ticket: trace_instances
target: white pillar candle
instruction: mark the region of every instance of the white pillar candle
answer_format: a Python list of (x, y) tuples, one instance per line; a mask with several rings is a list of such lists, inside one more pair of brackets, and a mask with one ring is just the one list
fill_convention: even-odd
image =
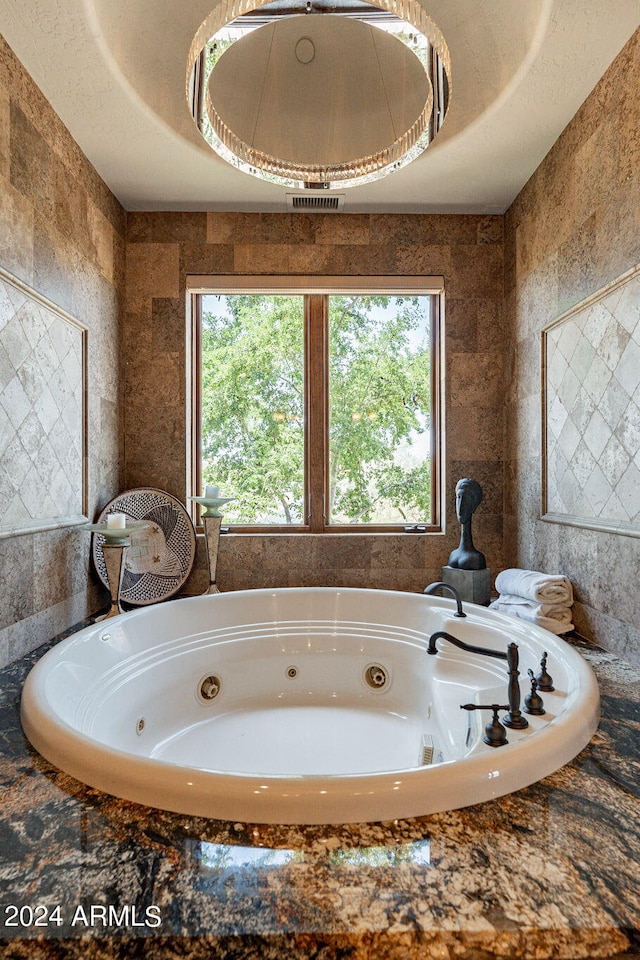
[(218, 486), (214, 486), (206, 485), (205, 497), (208, 499), (218, 499), (220, 495)]
[(126, 515), (123, 513), (111, 513), (107, 515), (107, 529), (124, 529), (126, 526)]

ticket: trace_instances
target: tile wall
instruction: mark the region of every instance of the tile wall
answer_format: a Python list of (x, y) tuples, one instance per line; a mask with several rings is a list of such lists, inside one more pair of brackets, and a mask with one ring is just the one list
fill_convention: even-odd
[[(52, 108), (0, 36), (0, 266), (70, 313), (88, 327), (89, 378), (88, 425), (89, 517), (121, 488), (120, 450), (121, 418), (118, 356), (124, 263), (125, 212), (84, 156)], [(89, 536), (74, 528), (0, 538), (0, 663), (6, 663), (103, 605), (104, 596), (89, 569)], [(6, 366), (0, 363), (0, 403), (6, 385), (2, 379)], [(3, 482), (0, 460), (0, 493)]]
[[(446, 476), (447, 528), (445, 536), (374, 535), (274, 536), (231, 535), (223, 537), (217, 578), (222, 589), (296, 585), (340, 585), (419, 590), (437, 577), (459, 537), (453, 489), (458, 478), (472, 475), (484, 486), (485, 498), (474, 519), (474, 536), (495, 571), (503, 564), (502, 504), (503, 398), (503, 271), (502, 216), (180, 213), (132, 213), (128, 215), (125, 332), (125, 481), (128, 486), (148, 484), (164, 488), (182, 500), (185, 496), (186, 429), (185, 424), (185, 279), (187, 275), (282, 274), (315, 275), (444, 275), (446, 291), (446, 367), (447, 453)], [(205, 582), (203, 550), (189, 588), (197, 592)]]
[(505, 215), (505, 313), (508, 337), (506, 379), (505, 539), (508, 563), (562, 572), (571, 578), (578, 593), (574, 619), (579, 632), (632, 659), (640, 659), (640, 601), (637, 584), (640, 556), (640, 539), (540, 521), (541, 477), (540, 331), (545, 325), (640, 262), (640, 98), (640, 35), (637, 31), (603, 77)]

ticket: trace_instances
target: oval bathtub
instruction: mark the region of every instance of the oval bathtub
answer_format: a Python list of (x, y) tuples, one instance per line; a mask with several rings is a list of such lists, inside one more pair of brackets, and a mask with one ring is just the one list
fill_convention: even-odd
[[(30, 672), (22, 695), (22, 723), (28, 739), (47, 760), (85, 783), (122, 798), (181, 813), (229, 820), (270, 823), (336, 823), (406, 818), (464, 806), (506, 794), (541, 779), (574, 757), (588, 742), (598, 724), (599, 698), (593, 672), (577, 652), (547, 631), (466, 603), (467, 619), (454, 618), (455, 607), (449, 599), (388, 591), (341, 588), (285, 588), (236, 592), (185, 599), (135, 611), (83, 629), (50, 650)], [(511, 640), (519, 645), (522, 694), (528, 693), (527, 667), (537, 672), (545, 650), (556, 690), (544, 694), (544, 716), (528, 716), (527, 730), (507, 730), (509, 744), (494, 749), (481, 741), (489, 713), (461, 711), (461, 703), (507, 703), (507, 669), (504, 661), (468, 653), (440, 639), (436, 657), (425, 653), (429, 635), (443, 629), (465, 642), (504, 651)]]

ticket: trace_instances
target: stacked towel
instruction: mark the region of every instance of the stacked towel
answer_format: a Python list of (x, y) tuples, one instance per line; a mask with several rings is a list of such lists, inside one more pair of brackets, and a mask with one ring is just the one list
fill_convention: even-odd
[(573, 601), (573, 593), (571, 583), (564, 575), (550, 575), (534, 571), (511, 568), (500, 572), (496, 579), (496, 588), (500, 594), (514, 595), (538, 603), (572, 605)]
[(565, 633), (573, 629), (570, 609), (573, 603), (573, 593), (571, 584), (567, 577), (559, 575), (549, 575), (533, 571), (510, 568), (500, 573), (496, 579), (496, 588), (500, 594), (499, 598), (490, 604), (490, 608), (502, 612), (530, 621), (556, 634)]

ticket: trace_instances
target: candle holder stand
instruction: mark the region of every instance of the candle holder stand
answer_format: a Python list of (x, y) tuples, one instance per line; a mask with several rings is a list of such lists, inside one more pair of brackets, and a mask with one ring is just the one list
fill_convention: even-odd
[(97, 622), (116, 616), (124, 612), (119, 601), (121, 587), (124, 570), (124, 552), (131, 543), (130, 539), (123, 539), (116, 542), (104, 542), (102, 548), (111, 601), (110, 610), (105, 614), (96, 618)]
[(217, 566), (222, 517), (219, 511), (224, 504), (231, 502), (234, 498), (219, 497), (219, 487), (207, 487), (208, 496), (200, 497), (192, 495), (189, 499), (200, 505), (203, 525), (209, 575), (209, 585), (203, 595), (220, 593), (216, 580)]
[(79, 529), (95, 535), (99, 534), (103, 541), (101, 546), (104, 563), (104, 572), (98, 569), (98, 573), (110, 592), (111, 603), (109, 612), (95, 619), (94, 623), (124, 613), (119, 600), (124, 570), (124, 552), (131, 544), (130, 535), (145, 529), (150, 525), (146, 522), (138, 522), (128, 523), (123, 526), (111, 527), (105, 521), (94, 524), (86, 524)]
[(220, 533), (222, 516), (204, 514), (202, 518), (203, 522), (208, 569), (209, 571), (209, 586), (204, 594), (216, 594), (220, 592), (216, 582), (216, 578)]

